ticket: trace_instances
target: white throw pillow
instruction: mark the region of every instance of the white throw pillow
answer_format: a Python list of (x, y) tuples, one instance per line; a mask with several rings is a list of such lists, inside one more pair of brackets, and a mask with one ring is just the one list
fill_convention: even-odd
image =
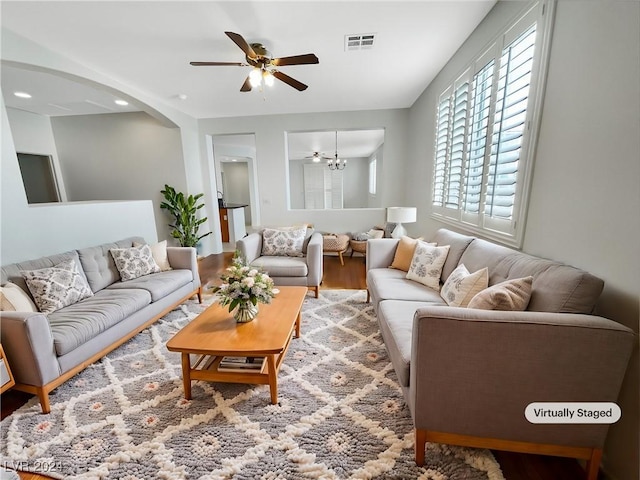
[(288, 228), (277, 229), (265, 228), (262, 233), (263, 238), (262, 245), (262, 255), (267, 256), (294, 256), (299, 257), (303, 256), (303, 247), (308, 227), (304, 226), (296, 229)]
[[(150, 246), (153, 259), (159, 267), (161, 271), (173, 270), (168, 260), (167, 247), (167, 239), (160, 242)], [(132, 246), (137, 247), (144, 245), (143, 243), (134, 242)]]
[(36, 304), (41, 312), (47, 314), (76, 303), (83, 299), (93, 296), (93, 293), (81, 272), (77, 263), (73, 258), (51, 267), (35, 270), (21, 272), (32, 295)]
[(117, 249), (109, 249), (114, 260), (122, 281), (132, 280), (148, 274), (160, 272), (160, 268), (153, 259), (151, 249), (147, 244), (136, 247)]
[(0, 288), (0, 311), (7, 311), (30, 312), (37, 312), (38, 310), (35, 304), (26, 292), (17, 285), (9, 282)]
[(449, 251), (449, 245), (443, 246), (434, 246), (426, 242), (419, 240), (413, 255), (410, 267), (405, 278), (424, 284), (436, 291), (440, 292), (440, 279), (443, 267)]
[(466, 307), (474, 296), (488, 286), (488, 271), (487, 267), (470, 274), (464, 264), (460, 264), (450, 275), (447, 279), (442, 288), (441, 296), (449, 306)]
[(368, 234), (370, 238), (375, 239), (383, 238), (384, 236), (384, 230), (376, 229), (371, 229), (366, 233)]

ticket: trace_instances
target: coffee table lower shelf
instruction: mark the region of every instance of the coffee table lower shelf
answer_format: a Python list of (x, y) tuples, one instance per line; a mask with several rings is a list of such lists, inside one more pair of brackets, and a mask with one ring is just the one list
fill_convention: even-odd
[[(192, 366), (190, 353), (182, 353), (182, 364), (185, 399), (191, 399), (191, 382), (195, 380), (201, 380), (213, 382), (228, 383), (262, 384), (270, 386), (271, 404), (277, 404), (277, 375), (281, 364), (286, 354), (286, 350), (279, 354), (259, 355), (266, 357), (261, 369), (249, 369), (245, 372), (234, 370), (219, 369), (220, 362), (225, 355), (198, 355)], [(234, 353), (234, 356), (258, 356), (254, 353), (248, 352), (246, 353)]]

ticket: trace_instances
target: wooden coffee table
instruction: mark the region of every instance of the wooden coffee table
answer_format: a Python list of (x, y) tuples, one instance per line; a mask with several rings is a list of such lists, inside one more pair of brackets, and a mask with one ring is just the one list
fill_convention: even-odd
[[(301, 308), (307, 292), (307, 287), (291, 287), (283, 286), (270, 304), (259, 304), (259, 315), (253, 321), (246, 323), (237, 323), (227, 308), (215, 303), (182, 329), (167, 342), (167, 350), (182, 353), (182, 367), (185, 398), (191, 400), (191, 381), (196, 380), (231, 383), (266, 384), (270, 386), (271, 404), (277, 404), (277, 375), (294, 333), (296, 337), (300, 337)], [(243, 357), (265, 357), (262, 367), (257, 370), (237, 371), (226, 371), (220, 368), (220, 363), (224, 356)], [(195, 356), (192, 362), (191, 354)]]

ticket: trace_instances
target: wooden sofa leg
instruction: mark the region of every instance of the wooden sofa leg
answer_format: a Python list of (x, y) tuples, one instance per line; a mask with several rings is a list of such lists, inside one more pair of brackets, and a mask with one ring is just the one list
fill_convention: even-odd
[(50, 404), (48, 392), (41, 387), (37, 387), (37, 395), (39, 399), (41, 405), (42, 413), (46, 414), (50, 413), (51, 409)]
[(367, 294), (366, 303), (369, 303), (370, 301), (370, 293), (368, 289), (367, 290)]
[(415, 461), (417, 466), (423, 466), (425, 459), (425, 453), (427, 432), (425, 430), (415, 429)]
[(319, 286), (315, 286), (315, 298), (319, 298)]
[(597, 480), (601, 460), (603, 451), (600, 449), (593, 448), (591, 456), (587, 461), (586, 466), (587, 480)]
[(202, 304), (202, 289), (201, 285), (198, 289), (197, 295), (199, 303)]

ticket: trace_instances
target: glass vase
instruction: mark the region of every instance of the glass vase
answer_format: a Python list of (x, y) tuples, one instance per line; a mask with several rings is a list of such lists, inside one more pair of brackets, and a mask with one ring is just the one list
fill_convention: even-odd
[(255, 305), (250, 301), (240, 303), (233, 311), (233, 316), (237, 323), (246, 323), (251, 321), (257, 316), (258, 312), (258, 304)]

